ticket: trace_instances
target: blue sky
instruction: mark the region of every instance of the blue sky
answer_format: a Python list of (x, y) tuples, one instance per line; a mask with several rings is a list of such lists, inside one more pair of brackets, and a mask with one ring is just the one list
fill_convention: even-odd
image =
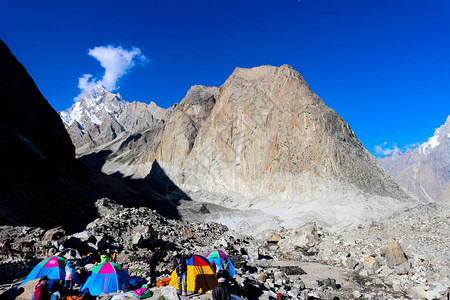
[(220, 86), (236, 67), (248, 67), (289, 64), (302, 74), (311, 87), (325, 103), (345, 119), (368, 150), (375, 155), (375, 146), (385, 143), (384, 149), (396, 146), (400, 148), (427, 140), (438, 126), (443, 124), (450, 111), (450, 0), (419, 1), (415, 0), (362, 0), (296, 0), (238, 1), (230, 0), (178, 1), (162, 0), (130, 1), (96, 0), (58, 1), (0, 0), (0, 36), (27, 69), (50, 104), (58, 111), (68, 108), (80, 92), (78, 79), (85, 74), (91, 74), (93, 79), (100, 80), (105, 70), (88, 51), (96, 47), (112, 45), (128, 50), (138, 48), (146, 60), (140, 61), (116, 82), (117, 91), (128, 101), (153, 101), (165, 108), (181, 100), (191, 85)]

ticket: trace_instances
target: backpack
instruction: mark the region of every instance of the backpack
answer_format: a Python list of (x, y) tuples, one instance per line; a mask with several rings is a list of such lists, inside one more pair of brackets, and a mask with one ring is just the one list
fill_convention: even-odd
[(142, 287), (142, 285), (145, 285), (148, 281), (145, 279), (137, 277), (135, 277), (130, 280), (129, 285), (130, 283), (133, 287), (138, 288)]

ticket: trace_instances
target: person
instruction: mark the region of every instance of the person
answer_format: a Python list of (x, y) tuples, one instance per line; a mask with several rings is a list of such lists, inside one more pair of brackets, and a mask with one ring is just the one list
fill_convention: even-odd
[(45, 275), (41, 277), (38, 284), (36, 285), (34, 295), (34, 300), (49, 300), (50, 298), (50, 292), (49, 292), (47, 283), (49, 279), (48, 276)]
[(217, 265), (216, 265), (214, 260), (213, 259), (211, 266), (212, 264), (212, 268), (215, 273), (216, 275), (218, 270), (217, 269)]
[(100, 256), (101, 262), (102, 263), (111, 261), (110, 260), (110, 255), (109, 257), (108, 253), (104, 253)]
[(217, 277), (222, 277), (228, 279), (230, 277), (229, 274), (229, 260), (226, 258), (225, 258), (222, 263), (219, 270), (217, 272)]
[(150, 267), (150, 285), (152, 286), (156, 286), (156, 274), (157, 256), (157, 252), (151, 250), (150, 254), (148, 256), (148, 263)]
[(64, 288), (64, 280), (62, 279), (58, 279), (60, 280), (56, 280), (51, 287), (50, 290), (54, 296), (55, 294), (59, 297), (62, 297), (63, 292)]
[(226, 257), (222, 263), (221, 269), (227, 272), (229, 276), (229, 261)]
[[(179, 289), (178, 294), (182, 294), (183, 296), (187, 296), (187, 267), (186, 260), (191, 258), (192, 254), (190, 255), (180, 253), (176, 253), (178, 254), (174, 257), (174, 263), (178, 279), (178, 285)], [(185, 289), (182, 289), (182, 282), (183, 284), (183, 288)]]
[(66, 265), (65, 270), (65, 282), (64, 287), (69, 290), (72, 290), (73, 288), (73, 282), (75, 275), (76, 270), (75, 266), (73, 262), (69, 260)]
[(226, 282), (225, 278), (221, 277), (218, 280), (218, 284), (212, 291), (212, 296), (213, 300), (229, 300), (231, 299), (230, 294), (227, 287), (225, 283)]
[(110, 255), (110, 261), (116, 263), (117, 256), (117, 252), (116, 251), (112, 251)]

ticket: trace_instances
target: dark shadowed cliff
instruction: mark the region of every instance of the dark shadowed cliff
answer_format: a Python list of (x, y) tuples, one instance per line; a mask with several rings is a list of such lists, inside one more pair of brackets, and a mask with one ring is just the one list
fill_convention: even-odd
[(47, 102), (25, 69), (17, 60), (4, 43), (0, 40), (0, 104), (2, 108), (0, 112), (0, 134), (1, 138), (0, 155), (0, 224), (24, 225), (48, 227), (61, 225), (70, 230), (81, 228), (95, 217), (97, 213), (94, 207), (95, 200), (106, 196), (126, 205), (141, 205), (152, 206), (152, 201), (157, 195), (151, 188), (147, 188), (146, 195), (129, 185), (138, 186), (136, 182), (127, 183), (87, 167), (75, 159), (75, 148), (58, 115)]

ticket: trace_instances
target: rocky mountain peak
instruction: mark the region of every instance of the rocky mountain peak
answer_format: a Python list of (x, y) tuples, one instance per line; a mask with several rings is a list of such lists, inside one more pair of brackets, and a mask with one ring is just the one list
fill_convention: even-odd
[(269, 65), (265, 65), (257, 67), (251, 68), (243, 68), (237, 67), (229, 78), (231, 80), (236, 77), (240, 78), (244, 80), (253, 81), (257, 80), (258, 81), (262, 81), (274, 79), (278, 76), (285, 76), (299, 79), (304, 81), (302, 76), (293, 68), (289, 65), (286, 64), (279, 67)]
[(216, 87), (208, 87), (200, 85), (193, 85), (189, 90), (186, 95), (182, 100), (180, 104), (184, 102), (188, 102), (193, 105), (200, 104), (201, 104), (206, 101), (207, 101), (212, 97), (217, 96), (218, 92), (218, 88)]
[(382, 165), (396, 180), (400, 185), (421, 201), (425, 203), (439, 201), (450, 201), (450, 116), (448, 116), (444, 124), (434, 131), (434, 135), (428, 139), (428, 141), (420, 145), (414, 149), (409, 149), (403, 154), (398, 148), (394, 151), (393, 155), (378, 159)]
[(164, 120), (157, 125), (133, 132), (127, 131), (119, 135), (110, 143), (98, 144), (96, 149), (111, 153), (102, 164), (102, 170), (108, 173), (119, 173), (136, 178), (148, 178), (159, 181), (169, 190), (176, 186), (192, 199), (244, 210), (254, 209), (269, 215), (264, 218), (278, 217), (286, 223), (302, 220), (315, 220), (329, 227), (339, 226), (367, 218), (388, 212), (394, 208), (407, 207), (413, 203), (392, 179), (389, 175), (364, 148), (348, 124), (322, 101), (309, 87), (301, 75), (290, 66), (284, 65), (280, 67), (264, 66), (249, 69), (237, 68), (221, 87), (193, 86), (179, 104), (167, 110)]
[(86, 154), (92, 152), (96, 148), (115, 139), (124, 132), (137, 132), (150, 128), (164, 118), (166, 110), (158, 106), (153, 102), (147, 104), (140, 102), (126, 102), (120, 94), (114, 94), (105, 90), (102, 86), (97, 86), (82, 93), (77, 99), (78, 101), (66, 110), (59, 113), (73, 142), (77, 149), (77, 153)]
[(199, 85), (195, 85), (190, 88), (186, 95), (181, 101), (179, 105), (177, 106), (176, 111), (181, 112), (187, 115), (191, 119), (197, 122), (204, 119), (209, 116), (210, 113), (215, 104), (218, 93), (218, 87), (208, 87)]
[(442, 143), (444, 143), (450, 139), (450, 116), (448, 116), (445, 123), (443, 125), (436, 129), (434, 135), (428, 139), (428, 141), (424, 143), (419, 146), (419, 152), (424, 155), (428, 155), (431, 151)]
[(114, 94), (109, 92), (99, 85), (87, 91), (85, 91), (77, 98), (77, 102), (65, 111), (59, 113), (66, 127), (70, 127), (74, 121), (78, 122), (83, 127), (88, 123), (92, 122), (98, 125), (102, 124), (104, 118), (109, 115), (117, 119), (125, 104), (124, 101), (119, 94)]
[[(193, 104), (181, 103), (166, 119), (159, 150), (155, 158), (173, 182), (184, 190), (197, 191), (190, 197), (221, 201), (226, 194), (226, 206), (245, 209), (250, 207), (288, 218), (287, 214), (309, 218), (328, 219), (328, 224), (338, 223), (344, 220), (337, 220), (318, 207), (328, 207), (328, 211), (341, 210), (343, 206), (352, 203), (354, 214), (363, 211), (364, 193), (384, 197), (407, 197), (364, 148), (347, 123), (314, 94), (298, 72), (285, 65), (280, 67), (265, 66), (248, 69), (237, 68), (220, 88), (214, 106), (206, 119), (197, 123), (188, 118), (184, 118), (181, 112), (189, 109)], [(278, 209), (273, 207), (274, 201), (281, 204)]]

